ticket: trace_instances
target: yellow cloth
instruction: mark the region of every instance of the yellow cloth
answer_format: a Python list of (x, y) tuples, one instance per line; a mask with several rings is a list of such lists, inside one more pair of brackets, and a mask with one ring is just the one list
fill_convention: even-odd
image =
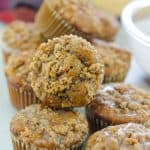
[(121, 12), (124, 6), (130, 1), (132, 0), (91, 0), (94, 4), (100, 8), (101, 8), (111, 13), (111, 14), (118, 15), (116, 16), (120, 15)]

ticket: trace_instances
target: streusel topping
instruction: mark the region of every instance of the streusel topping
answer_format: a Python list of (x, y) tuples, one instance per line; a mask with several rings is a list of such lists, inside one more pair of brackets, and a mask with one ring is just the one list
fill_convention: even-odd
[(30, 71), (30, 68), (29, 67), (32, 59), (35, 52), (33, 51), (18, 51), (20, 52), (16, 52), (11, 55), (6, 66), (5, 70), (6, 76), (7, 76), (9, 81), (11, 82), (15, 82), (15, 83), (24, 85), (28, 85), (30, 81), (28, 79), (28, 75)]
[(147, 121), (150, 117), (150, 93), (143, 91), (139, 89), (135, 88), (128, 84), (107, 84), (109, 85), (104, 85), (101, 90), (97, 93), (97, 97), (95, 101), (92, 103), (91, 103), (89, 107), (92, 107), (92, 110), (98, 114), (100, 116), (101, 116), (107, 120), (115, 123), (136, 122), (142, 122)]
[(38, 97), (43, 101), (48, 102), (52, 106), (60, 108), (61, 107), (83, 106), (83, 105), (87, 104), (93, 100), (97, 90), (103, 78), (103, 63), (98, 60), (102, 60), (99, 55), (97, 55), (95, 48), (91, 44), (85, 40), (76, 36), (70, 35), (68, 36), (66, 35), (59, 38), (55, 38), (51, 40), (46, 43), (41, 44), (31, 64), (31, 81), (33, 89)]
[(8, 46), (4, 48), (10, 47), (18, 50), (33, 50), (37, 48), (40, 44), (43, 41), (41, 36), (37, 30), (36, 31), (34, 23), (26, 23), (22, 21), (15, 21), (13, 22), (7, 26), (3, 34), (3, 40), (6, 46)]
[(51, 149), (62, 150), (69, 148), (68, 149), (74, 145), (80, 145), (85, 139), (88, 133), (88, 127), (86, 119), (79, 112), (75, 111), (67, 110), (69, 111), (61, 110), (53, 110), (49, 108), (44, 107), (44, 108), (40, 105), (36, 104), (38, 105), (32, 105), (23, 110), (22, 110), (15, 115), (11, 122), (10, 129), (12, 133), (12, 135), (16, 137), (19, 140), (23, 141), (24, 143), (28, 143), (32, 144), (36, 147)]
[(51, 0), (53, 1), (48, 1), (50, 8), (51, 8), (57, 12), (63, 19), (67, 20), (68, 23), (72, 25), (80, 31), (88, 35), (93, 35), (91, 36), (96, 37), (103, 38), (109, 40), (113, 38), (118, 30), (119, 27), (117, 19), (116, 20), (113, 16), (109, 15), (105, 12), (96, 8), (90, 3), (89, 4), (87, 0)]
[(113, 150), (149, 150), (150, 148), (150, 129), (146, 128), (143, 125), (130, 123), (128, 124), (126, 124), (114, 126), (110, 126), (100, 131), (94, 133), (89, 139), (87, 143), (86, 150), (102, 150), (106, 149)]
[(124, 49), (120, 47), (119, 46), (112, 43), (108, 43), (107, 41), (107, 43), (99, 40), (93, 40), (92, 44), (97, 48), (97, 52), (101, 55), (104, 63), (105, 69), (105, 75), (104, 75), (106, 78), (112, 76), (110, 77), (118, 76), (118, 74), (127, 74), (124, 72), (127, 72), (129, 68), (131, 59), (131, 54)]

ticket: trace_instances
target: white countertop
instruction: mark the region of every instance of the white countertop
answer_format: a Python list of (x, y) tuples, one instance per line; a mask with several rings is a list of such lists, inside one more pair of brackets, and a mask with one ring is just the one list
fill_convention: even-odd
[[(12, 117), (16, 112), (16, 111), (11, 105), (9, 99), (6, 83), (4, 75), (3, 67), (3, 63), (2, 54), (0, 50), (0, 150), (12, 150), (12, 146), (10, 138), (9, 128), (9, 124)], [(150, 91), (150, 83), (146, 82), (143, 71), (139, 68), (133, 59), (129, 73), (125, 82), (130, 83), (136, 86), (144, 89)], [(118, 37), (119, 40), (117, 40), (118, 43), (122, 43), (121, 44), (126, 46), (127, 48), (127, 44), (125, 45), (123, 41), (125, 41), (125, 40), (122, 34), (119, 34)], [(0, 34), (1, 36), (1, 31)]]

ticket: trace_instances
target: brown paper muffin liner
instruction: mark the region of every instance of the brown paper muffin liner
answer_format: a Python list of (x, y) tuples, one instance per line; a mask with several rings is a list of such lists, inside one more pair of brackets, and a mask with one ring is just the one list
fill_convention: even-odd
[(87, 107), (86, 108), (86, 115), (89, 127), (89, 130), (90, 134), (91, 134), (96, 131), (100, 130), (108, 126), (112, 125), (114, 124), (110, 122), (106, 120), (105, 120), (102, 118), (92, 113), (90, 109)]
[(74, 34), (83, 37), (87, 39), (89, 39), (89, 36), (84, 34), (77, 30), (64, 19), (54, 10), (48, 6), (47, 2), (45, 1), (44, 1), (36, 18), (36, 22), (38, 30), (41, 32), (46, 39), (49, 38), (57, 37), (63, 35)]
[(9, 93), (11, 102), (14, 107), (18, 109), (22, 109), (29, 105), (34, 104), (40, 103), (39, 99), (36, 97), (32, 89), (31, 88), (27, 89), (23, 89), (21, 86), (14, 84), (9, 81), (7, 81)]
[[(28, 143), (24, 143), (23, 141), (19, 140), (15, 137), (12, 135), (11, 136), (13, 146), (13, 150), (57, 150), (54, 148), (50, 149), (46, 148), (38, 148), (36, 147), (32, 144)], [(79, 144), (81, 145), (74, 145), (70, 148), (67, 148), (67, 150), (82, 150), (83, 144)]]
[(103, 84), (107, 83), (116, 82), (123, 82), (125, 80), (128, 70), (122, 73), (118, 73), (116, 76), (109, 75), (111, 76), (104, 76)]

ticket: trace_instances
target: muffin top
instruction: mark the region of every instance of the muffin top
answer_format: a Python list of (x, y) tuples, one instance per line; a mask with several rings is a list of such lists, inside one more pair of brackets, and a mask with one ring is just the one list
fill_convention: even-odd
[(131, 54), (124, 49), (115, 44), (106, 42), (99, 40), (93, 40), (92, 43), (97, 49), (97, 51), (102, 57), (104, 64), (105, 68), (105, 72), (104, 77), (105, 78), (111, 77), (118, 76), (118, 74), (124, 74), (128, 71), (131, 59)]
[(17, 85), (23, 85), (25, 87), (29, 85), (30, 81), (28, 79), (28, 75), (30, 71), (30, 68), (29, 67), (34, 54), (34, 51), (17, 51), (19, 52), (15, 52), (11, 55), (5, 68), (5, 72), (8, 80), (13, 83)]
[(149, 150), (150, 148), (150, 129), (146, 128), (142, 125), (138, 124), (130, 123), (129, 124), (125, 124), (114, 126), (110, 126), (100, 131), (95, 132), (89, 139), (86, 146), (86, 150), (102, 150), (106, 149), (115, 150)]
[(26, 23), (22, 21), (15, 21), (11, 23), (6, 27), (6, 28), (3, 34), (3, 41), (4, 47), (7, 51), (7, 47), (9, 51), (9, 49), (26, 50), (33, 50), (37, 48), (40, 44), (42, 42), (42, 38), (41, 36), (37, 30), (35, 30), (35, 26), (34, 23)]
[(59, 149), (63, 150), (69, 148), (74, 145), (79, 145), (83, 142), (87, 135), (88, 131), (88, 127), (86, 119), (79, 112), (75, 111), (67, 110), (69, 111), (61, 110), (55, 110), (55, 111), (49, 108), (43, 107), (39, 104), (35, 104), (37, 105), (32, 105), (23, 110), (22, 110), (16, 114), (14, 118), (12, 120), (10, 125), (10, 129), (13, 137), (17, 138), (19, 140), (23, 141), (24, 143), (28, 143), (32, 144), (36, 147), (40, 148), (55, 149)]
[(125, 123), (132, 122), (142, 123), (146, 121), (150, 118), (150, 93), (145, 92), (139, 89), (137, 89), (128, 84), (124, 84), (119, 83), (121, 84), (112, 84), (104, 85), (100, 91), (98, 92), (96, 100), (91, 103), (88, 107), (97, 115), (108, 121), (113, 122), (113, 124)]
[(37, 97), (51, 106), (56, 108), (82, 106), (91, 102), (94, 98), (101, 82), (103, 78), (103, 64), (99, 55), (97, 55), (95, 48), (91, 44), (85, 40), (79, 37), (72, 35), (66, 35), (59, 38), (55, 38), (50, 40), (46, 43), (41, 44), (31, 63), (31, 73), (30, 77), (32, 86), (35, 93), (36, 93)]
[(71, 25), (77, 29), (77, 31), (79, 31), (87, 35), (84, 37), (87, 37), (88, 35), (94, 37), (102, 38), (106, 40), (112, 40), (115, 35), (117, 32), (119, 27), (117, 19), (103, 11), (96, 8), (90, 3), (89, 4), (87, 0), (55, 0), (49, 1), (47, 0), (47, 2), (52, 10), (54, 10), (64, 19)]

